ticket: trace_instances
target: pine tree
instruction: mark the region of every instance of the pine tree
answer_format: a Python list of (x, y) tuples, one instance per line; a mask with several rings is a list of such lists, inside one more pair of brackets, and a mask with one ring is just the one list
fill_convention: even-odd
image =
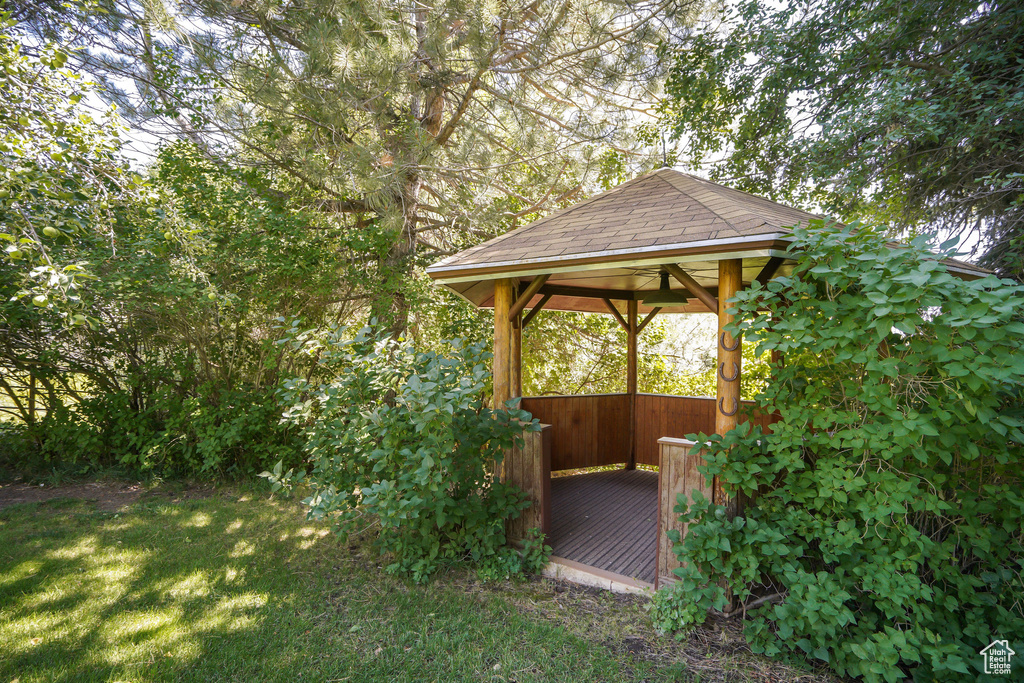
[(366, 254), (351, 270), (372, 297), (371, 313), (399, 334), (407, 324), (411, 280), (417, 263), (432, 260), (507, 229), (544, 209), (574, 200), (605, 169), (642, 167), (654, 162), (635, 132), (650, 125), (664, 66), (656, 46), (691, 23), (699, 6), (691, 0), (508, 3), (482, 0), (406, 1), (314, 0), (277, 3), (185, 1), (179, 5), (113, 3), (102, 18), (87, 18), (93, 37), (83, 65), (102, 77), (140, 129), (186, 136), (202, 143), (212, 156), (230, 156), (273, 168), (296, 203), (335, 215), (340, 240)]

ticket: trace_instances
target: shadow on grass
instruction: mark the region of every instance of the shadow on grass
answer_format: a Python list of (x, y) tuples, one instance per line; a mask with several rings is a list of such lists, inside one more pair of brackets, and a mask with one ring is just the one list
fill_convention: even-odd
[(635, 658), (569, 631), (558, 621), (539, 619), (523, 610), (522, 605), (551, 597), (529, 595), (519, 605), (500, 590), (467, 591), (465, 582), (439, 580), (421, 588), (384, 575), (372, 554), (360, 546), (340, 543), (323, 525), (307, 523), (292, 502), (241, 502), (224, 496), (175, 504), (141, 502), (121, 514), (101, 513), (85, 502), (56, 501), (11, 507), (0, 515), (0, 681), (223, 681), (424, 681), (541, 681), (688, 680), (676, 663)]
[(147, 679), (210, 680), (244, 674), (252, 661), (269, 662), (296, 645), (293, 632), (280, 639), (282, 624), (288, 621), (297, 571), (291, 567), (306, 556), (322, 557), (321, 544), (337, 545), (324, 529), (304, 525), (298, 514), (284, 514), (277, 504), (245, 505), (219, 500), (191, 502), (176, 506), (161, 504), (141, 505), (122, 515), (95, 512), (87, 503), (64, 501), (14, 507), (0, 514), (0, 662), (0, 679), (67, 681), (105, 680), (128, 674)]
[(0, 683), (119, 681), (389, 681), (477, 681), (519, 683), (530, 681), (678, 681), (710, 683), (776, 680), (812, 682), (828, 679), (749, 656), (737, 635), (707, 631), (677, 649), (671, 638), (653, 635), (641, 605), (633, 598), (545, 583), (481, 585), (465, 570), (447, 571), (426, 586), (414, 586), (384, 574), (374, 553), (355, 539), (344, 544), (320, 524), (307, 523), (297, 503), (220, 496), (174, 503), (163, 500), (142, 501), (118, 514), (97, 511), (91, 503), (65, 500), (14, 506), (0, 511)]

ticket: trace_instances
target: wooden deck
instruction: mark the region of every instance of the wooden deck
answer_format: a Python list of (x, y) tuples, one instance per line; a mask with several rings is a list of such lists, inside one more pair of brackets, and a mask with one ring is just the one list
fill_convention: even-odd
[(551, 479), (551, 531), (548, 542), (553, 550), (553, 555), (593, 567), (650, 583), (655, 579), (658, 503), (658, 474), (640, 470), (617, 470), (605, 472), (559, 477)]

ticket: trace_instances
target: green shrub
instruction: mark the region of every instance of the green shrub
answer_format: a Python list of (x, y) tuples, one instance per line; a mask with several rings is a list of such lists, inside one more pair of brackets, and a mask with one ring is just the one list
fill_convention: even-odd
[(39, 456), (47, 463), (83, 464), (95, 468), (120, 466), (133, 471), (196, 476), (251, 473), (267, 467), (282, 459), (289, 464), (297, 463), (301, 454), (296, 429), (280, 423), (280, 412), (274, 393), (265, 389), (243, 390), (202, 386), (197, 395), (180, 396), (175, 392), (165, 390), (151, 394), (144, 403), (125, 391), (104, 393), (70, 404), (58, 403), (40, 424)]
[(697, 494), (676, 507), (691, 530), (674, 548), (686, 567), (677, 571), (680, 583), (656, 598), (655, 622), (665, 629), (685, 629), (703, 620), (709, 607), (724, 607), (726, 585), (742, 601), (755, 594), (778, 593), (747, 613), (745, 633), (755, 653), (805, 655), (825, 662), (838, 673), (871, 680), (961, 680), (981, 674), (980, 650), (997, 638), (1010, 638), (1013, 649), (1024, 652), (1024, 583), (1021, 391), (1024, 378), (1024, 324), (1019, 319), (1024, 288), (991, 277), (969, 282), (954, 278), (917, 239), (907, 248), (891, 248), (879, 232), (865, 227), (837, 230), (818, 226), (794, 232), (800, 261), (793, 275), (739, 293), (734, 301), (740, 319), (733, 329), (757, 340), (759, 352), (777, 350), (786, 355), (758, 400), (764, 408), (782, 415), (770, 434), (735, 429), (724, 437), (695, 437), (709, 443), (705, 475), (718, 476), (731, 494), (761, 495), (755, 504), (735, 519)]
[(537, 528), (529, 529), (526, 537), (523, 541), (523, 547), (521, 551), (509, 546), (499, 548), (497, 552), (485, 558), (477, 565), (477, 576), (484, 581), (497, 581), (520, 577), (524, 575), (540, 573), (546, 564), (552, 552), (551, 548), (544, 543), (544, 537)]
[(528, 504), (522, 492), (497, 480), (496, 473), (504, 452), (528, 430), (540, 429), (527, 412), (513, 409), (496, 411), (484, 407), (484, 395), (490, 383), (489, 356), (482, 344), (466, 344), (458, 340), (446, 342), (452, 357), (415, 351), (409, 344), (374, 337), (367, 327), (351, 337), (345, 328), (335, 328), (320, 336), (293, 328), (286, 341), (298, 352), (319, 356), (320, 370), (330, 378), (317, 384), (300, 377), (286, 381), (282, 394), (286, 420), (303, 428), (309, 470), (264, 473), (276, 489), (306, 480), (314, 492), (306, 501), (311, 519), (333, 518), (339, 531), (351, 520), (367, 514), (379, 523), (378, 546), (391, 557), (387, 570), (410, 575), (417, 581), (424, 581), (445, 561), (467, 560), (482, 564), (496, 577), (507, 564), (505, 521), (517, 517)]
[[(192, 145), (175, 143), (164, 146), (148, 171), (144, 194), (120, 197), (109, 187), (88, 183), (87, 198), (71, 192), (37, 194), (33, 184), (14, 183), (6, 200), (0, 197), (0, 224), (5, 204), (23, 205), (32, 196), (47, 220), (31, 220), (38, 232), (56, 225), (66, 236), (40, 241), (14, 262), (0, 253), (0, 416), (24, 424), (26, 438), (4, 449), (19, 467), (31, 469), (72, 464), (76, 472), (86, 465), (199, 476), (259, 472), (281, 459), (293, 465), (299, 452), (295, 428), (281, 424), (275, 392), (282, 379), (306, 369), (284, 365), (272, 320), (285, 311), (318, 322), (351, 315), (351, 309), (337, 302), (350, 294), (351, 281), (340, 268), (350, 252), (324, 230), (337, 228), (323, 213), (297, 211), (262, 171), (212, 163)], [(43, 257), (57, 264), (77, 264), (75, 273), (44, 286)], [(59, 147), (60, 136), (42, 123), (31, 127), (46, 145)], [(56, 210), (84, 217), (77, 227), (62, 224)], [(0, 53), (10, 43), (0, 20)], [(50, 297), (47, 306), (33, 301), (40, 292)], [(64, 160), (73, 171), (82, 161)]]

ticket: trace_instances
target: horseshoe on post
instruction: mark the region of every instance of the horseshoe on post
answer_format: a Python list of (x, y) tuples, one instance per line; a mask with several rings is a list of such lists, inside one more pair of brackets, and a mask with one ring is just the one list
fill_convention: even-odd
[(736, 415), (739, 409), (739, 402), (737, 398), (733, 398), (734, 403), (734, 407), (731, 412), (726, 411), (723, 406), (724, 397), (720, 398), (718, 403), (720, 412), (724, 415), (730, 417)]
[(719, 375), (724, 381), (731, 382), (735, 381), (739, 377), (740, 371), (738, 363), (734, 361), (732, 362), (733, 368), (733, 373), (731, 377), (727, 377), (724, 373), (724, 369), (725, 363), (723, 362), (719, 364)]
[(737, 350), (740, 346), (740, 337), (734, 338), (734, 344), (730, 347), (725, 345), (725, 338), (726, 332), (723, 331), (720, 336), (720, 345), (723, 350), (729, 352)]

